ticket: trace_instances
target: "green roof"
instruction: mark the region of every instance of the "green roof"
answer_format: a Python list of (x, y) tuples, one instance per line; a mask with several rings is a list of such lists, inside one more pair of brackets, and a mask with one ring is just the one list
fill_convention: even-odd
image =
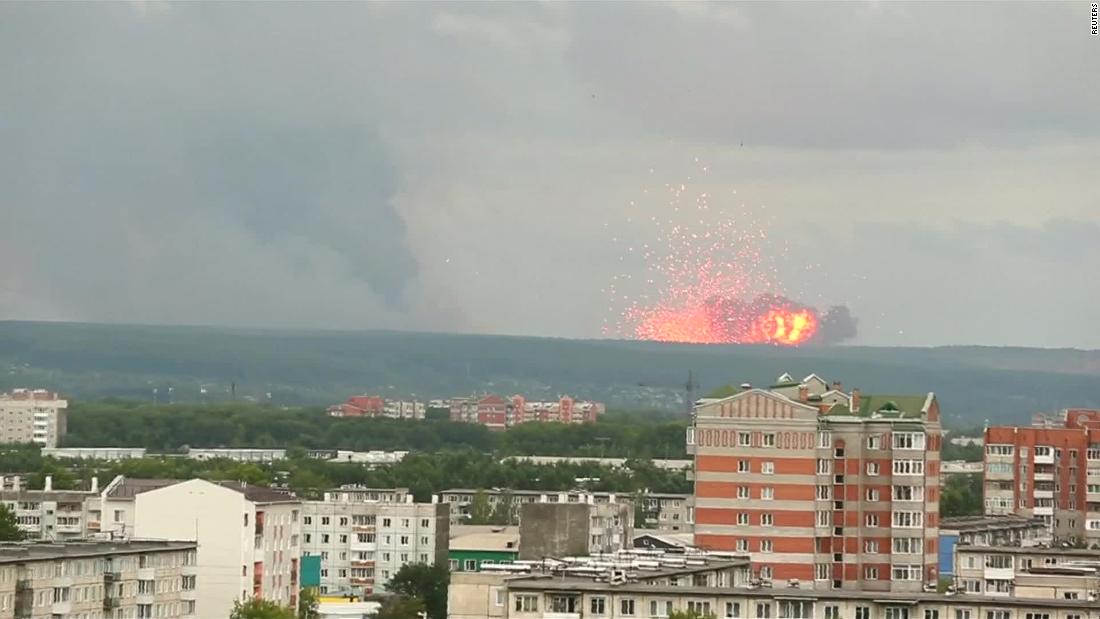
[(711, 399), (721, 399), (733, 396), (742, 391), (738, 388), (728, 384), (706, 395), (705, 397)]
[(877, 395), (863, 394), (860, 398), (859, 410), (855, 413), (861, 416), (869, 416), (874, 413), (881, 413), (884, 418), (920, 418), (922, 409), (927, 399), (927, 395)]
[(787, 381), (771, 385), (769, 388), (772, 389), (794, 387), (801, 386), (801, 383), (797, 381)]

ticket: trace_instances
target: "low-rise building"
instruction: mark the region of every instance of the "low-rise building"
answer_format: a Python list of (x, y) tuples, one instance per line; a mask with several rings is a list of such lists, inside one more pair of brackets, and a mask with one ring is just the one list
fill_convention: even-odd
[(521, 506), (519, 526), (520, 540), (520, 558), (527, 560), (541, 560), (550, 557), (579, 556), (616, 552), (633, 546), (633, 506), (629, 503), (526, 503)]
[(93, 478), (91, 488), (87, 490), (54, 490), (52, 476), (46, 476), (43, 490), (33, 490), (26, 488), (20, 478), (14, 477), (11, 488), (0, 490), (0, 500), (14, 515), (20, 528), (28, 539), (52, 541), (76, 540), (86, 537), (97, 529), (89, 525), (97, 519), (88, 513), (86, 505), (87, 501), (98, 496), (97, 480)]
[(196, 602), (199, 590), (196, 565), (197, 545), (193, 542), (165, 541), (118, 542), (0, 543), (0, 619), (75, 618), (152, 618), (175, 619), (196, 616)]
[(381, 591), (385, 585), (402, 566), (411, 563), (446, 564), (449, 534), (449, 513), (446, 505), (430, 503), (413, 503), (411, 495), (401, 494), (406, 500), (399, 502), (384, 499), (394, 496), (388, 492), (343, 489), (325, 494), (325, 501), (310, 501), (303, 503), (302, 536), (302, 553), (321, 558), (320, 593), (366, 595)]
[[(994, 596), (1007, 596), (1018, 595), (1018, 580), (1022, 575), (1060, 568), (1095, 566), (1100, 565), (1100, 550), (1093, 549), (1058, 547), (979, 546), (957, 545), (955, 552), (954, 585), (961, 593)], [(1085, 590), (1100, 596), (1100, 580), (1094, 580)], [(1028, 587), (1037, 587), (1035, 578), (1028, 578)]]
[(191, 459), (200, 460), (223, 459), (245, 462), (271, 462), (286, 459), (286, 449), (238, 448), (219, 448), (215, 449), (199, 448), (189, 448), (186, 456)]
[(346, 485), (336, 489), (324, 492), (324, 502), (361, 502), (406, 503), (413, 502), (413, 498), (408, 488), (372, 488), (355, 485)]
[(125, 539), (133, 537), (135, 522), (135, 497), (144, 492), (170, 486), (182, 480), (159, 478), (129, 478), (119, 475), (109, 482), (97, 496), (90, 497), (85, 501), (88, 518), (87, 526), (89, 533), (98, 533), (113, 539)]
[(480, 495), (484, 496), (491, 511), (496, 511), (502, 503), (509, 504), (509, 522), (518, 524), (520, 505), (531, 503), (633, 503), (639, 500), (644, 526), (672, 532), (689, 532), (693, 530), (694, 514), (694, 500), (691, 494), (659, 493), (644, 493), (634, 496), (605, 492), (578, 490), (561, 492), (529, 490), (455, 488), (442, 491), (437, 495), (439, 502), (451, 505), (452, 525), (462, 524), (470, 518), (475, 499)]
[(478, 525), (459, 525), (451, 528), (448, 556), (450, 571), (479, 571), (484, 565), (495, 565), (513, 562), (519, 558), (519, 545), (520, 535), (519, 528), (514, 526)]
[(146, 448), (104, 447), (44, 447), (41, 451), (41, 456), (59, 459), (79, 459), (113, 461), (144, 458), (146, 454)]
[(69, 402), (57, 394), (43, 389), (26, 389), (20, 388), (7, 393), (0, 394), (0, 444), (34, 444), (46, 447), (55, 447), (59, 445), (66, 431), (66, 410)]
[(203, 585), (196, 613), (204, 619), (228, 616), (235, 601), (243, 601), (256, 597), (283, 605), (296, 606), (298, 593), (302, 504), (293, 494), (269, 488), (254, 486), (240, 482), (215, 482), (193, 479), (138, 493), (135, 497), (135, 535), (140, 538), (193, 539), (198, 542), (197, 573)]

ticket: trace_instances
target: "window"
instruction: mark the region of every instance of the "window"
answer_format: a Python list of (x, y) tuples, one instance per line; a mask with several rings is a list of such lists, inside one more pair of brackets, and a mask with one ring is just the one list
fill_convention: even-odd
[(892, 499), (896, 501), (924, 501), (924, 486), (892, 486)]
[(745, 460), (739, 460), (738, 463), (738, 473), (746, 473), (750, 472), (749, 461)]
[(866, 474), (870, 476), (875, 476), (879, 475), (879, 464), (875, 462), (868, 462), (866, 465)]
[(831, 433), (827, 432), (818, 432), (818, 448), (828, 448), (832, 446)]
[(704, 601), (698, 601), (688, 600), (687, 605), (688, 611), (697, 615), (706, 616), (710, 615), (710, 602)]
[(464, 571), (477, 571), (477, 564), (476, 560), (470, 559), (464, 560)]
[(924, 513), (912, 511), (894, 511), (892, 519), (892, 526), (898, 528), (919, 528), (923, 526), (924, 520)]
[(501, 588), (494, 588), (495, 600), (495, 606), (503, 607), (505, 603), (505, 589)]
[(864, 552), (871, 554), (877, 554), (879, 551), (879, 544), (878, 540), (865, 540), (864, 545)]
[(889, 606), (885, 610), (885, 619), (909, 619), (909, 607)]
[(815, 576), (815, 580), (829, 580), (829, 564), (815, 564), (815, 568), (814, 572)]
[(762, 513), (760, 522), (761, 526), (774, 526), (774, 518), (773, 514), (769, 513)]
[(892, 439), (893, 449), (916, 449), (923, 450), (925, 447), (925, 434), (920, 432), (893, 432)]
[(919, 565), (912, 565), (903, 564), (892, 566), (891, 575), (893, 581), (907, 581), (920, 580), (921, 568)]
[(777, 615), (778, 619), (810, 619), (812, 616), (812, 611), (813, 603), (808, 601), (798, 600), (780, 600), (778, 603), (778, 611)]
[(737, 525), (749, 525), (749, 514), (745, 512), (741, 512), (737, 514)]
[(824, 611), (824, 615), (825, 619), (840, 619), (840, 611), (839, 606), (833, 605), (826, 605)]
[(748, 486), (737, 486), (737, 499), (750, 499), (750, 492)]
[(745, 447), (751, 447), (751, 434), (748, 432), (738, 432), (738, 446)]
[(330, 525), (330, 517), (324, 516), (321, 519), (321, 524), (322, 526), (326, 526)]
[(864, 579), (869, 580), (878, 580), (878, 571), (877, 567), (865, 567), (864, 572)]
[(748, 552), (748, 539), (736, 539), (735, 545), (736, 551), (741, 552)]
[(340, 543), (347, 543), (348, 541), (348, 535), (344, 534), (340, 534), (342, 535), (339, 535), (339, 539)]
[(304, 543), (311, 543), (311, 534), (307, 533), (305, 534), (304, 535)]
[(740, 610), (740, 602), (725, 602), (725, 617), (728, 619), (739, 619), (741, 615)]
[(870, 619), (870, 607), (862, 606), (857, 606), (855, 613), (855, 619)]
[(652, 600), (650, 602), (650, 617), (667, 617), (673, 613), (673, 602), (666, 600), (662, 601)]
[(879, 493), (879, 489), (875, 488), (867, 488), (866, 490), (865, 497), (866, 501), (873, 502), (879, 501), (880, 494)]
[(924, 461), (915, 459), (895, 459), (893, 462), (893, 474), (898, 475), (924, 475)]
[(876, 436), (871, 436), (867, 438), (867, 449), (872, 450), (876, 450), (880, 449), (880, 437)]
[(765, 580), (769, 580), (773, 577), (773, 572), (772, 567), (768, 566), (762, 566), (760, 569), (760, 575), (761, 579)]
[(755, 617), (758, 619), (770, 619), (772, 615), (772, 606), (770, 602), (756, 602), (756, 612)]
[(635, 612), (635, 599), (625, 598), (620, 600), (620, 615), (625, 616), (634, 616)]
[(816, 491), (816, 498), (819, 500), (827, 500), (831, 499), (831, 486), (823, 485), (818, 485)]
[(523, 612), (538, 612), (538, 596), (534, 595), (525, 594), (515, 596), (515, 603), (514, 607), (516, 611)]
[(330, 534), (322, 534), (321, 537), (321, 543), (325, 544), (329, 543), (330, 538)]
[(971, 613), (970, 609), (960, 609), (956, 608), (954, 618), (957, 619), (971, 619)]
[(879, 518), (878, 514), (871, 513), (865, 515), (865, 526), (870, 527), (879, 527)]
[(762, 447), (776, 447), (776, 437), (775, 433), (762, 433)]
[(774, 487), (761, 487), (761, 500), (774, 500)]
[(831, 512), (825, 511), (816, 511), (816, 525), (820, 527), (827, 527), (831, 525)]
[(892, 553), (909, 554), (918, 554), (922, 552), (922, 544), (920, 538), (894, 538), (892, 541)]
[(549, 598), (548, 611), (554, 613), (562, 613), (571, 614), (580, 612), (579, 606), (580, 598), (574, 595), (554, 595)]
[(986, 619), (1011, 619), (1011, 615), (1010, 611), (1001, 609), (995, 609), (986, 611)]
[(391, 527), (392, 522), (391, 518), (383, 518), (382, 525), (384, 527)]
[(985, 557), (985, 567), (996, 569), (1013, 569), (1013, 557), (1011, 556), (998, 554), (992, 554)]
[(766, 474), (774, 474), (774, 462), (770, 461), (765, 461), (761, 463), (761, 473)]
[(830, 474), (832, 469), (832, 461), (827, 459), (822, 459), (818, 458), (817, 461), (817, 474)]
[(400, 545), (405, 546), (409, 545), (409, 536), (407, 535), (404, 535), (400, 536), (399, 541)]
[(604, 615), (606, 612), (606, 598), (602, 597), (594, 597), (590, 599), (590, 613), (593, 615)]

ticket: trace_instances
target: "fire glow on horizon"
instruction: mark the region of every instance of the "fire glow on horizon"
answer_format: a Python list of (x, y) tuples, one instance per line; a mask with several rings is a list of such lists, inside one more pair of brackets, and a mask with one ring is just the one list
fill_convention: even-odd
[(623, 262), (640, 260), (645, 274), (644, 281), (627, 273), (614, 277), (609, 289), (618, 323), (606, 331), (621, 337), (665, 342), (767, 344), (793, 346), (808, 342), (817, 336), (822, 319), (815, 309), (783, 296), (772, 258), (784, 250), (770, 242), (765, 228), (748, 209), (727, 210), (711, 207), (712, 196), (704, 192), (691, 193), (686, 184), (664, 185), (669, 197), (663, 217), (653, 216), (648, 220), (653, 228), (652, 241), (625, 248)]

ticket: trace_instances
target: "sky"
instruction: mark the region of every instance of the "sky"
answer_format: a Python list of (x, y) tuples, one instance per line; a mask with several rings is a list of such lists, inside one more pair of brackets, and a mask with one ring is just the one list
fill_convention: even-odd
[(665, 185), (711, 195), (712, 210), (736, 223), (749, 211), (769, 238), (767, 261), (781, 293), (818, 307), (845, 304), (859, 321), (858, 345), (968, 344), (1100, 348), (1100, 205), (1097, 164), (1100, 159), (1100, 38), (1089, 36), (1089, 2), (1035, 3), (747, 3), (9, 3), (0, 3), (0, 319), (496, 333), (568, 337), (605, 337), (620, 308), (607, 286), (624, 275), (644, 287), (646, 267), (626, 248), (653, 240), (652, 218), (673, 219)]

